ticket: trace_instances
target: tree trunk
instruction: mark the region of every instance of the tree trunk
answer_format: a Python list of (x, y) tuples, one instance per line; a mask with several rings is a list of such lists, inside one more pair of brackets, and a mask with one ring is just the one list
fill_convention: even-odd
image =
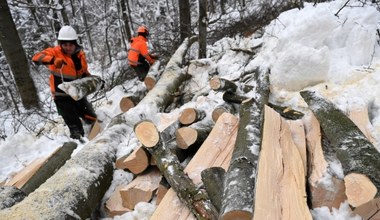
[(215, 206), (218, 211), (220, 211), (222, 202), (222, 198), (224, 186), (223, 183), (224, 183), (225, 175), (226, 171), (223, 168), (219, 167), (213, 167), (206, 169), (201, 172), (202, 180), (203, 183), (208, 194), (209, 195), (212, 202)]
[(199, 48), (198, 57), (199, 59), (208, 57), (207, 56), (207, 25), (208, 21), (207, 12), (207, 0), (200, 0), (198, 1), (199, 5), (199, 17), (198, 22)]
[(100, 90), (101, 86), (102, 87), (103, 83), (101, 78), (97, 76), (91, 76), (87, 77), (68, 82), (64, 82), (57, 86), (67, 94), (71, 96), (75, 101), (79, 100), (88, 95), (96, 91)]
[(36, 108), (39, 109), (39, 101), (36, 88), (33, 80), (30, 75), (30, 71), (27, 58), (25, 54), (24, 50), (15, 25), (13, 21), (7, 1), (0, 1), (0, 42), (6, 58), (12, 72), (23, 104), (26, 109)]
[(159, 78), (160, 73), (159, 70), (160, 65), (160, 61), (157, 60), (150, 68), (148, 73), (144, 80), (144, 83), (148, 91), (150, 91), (155, 85)]
[(0, 189), (0, 210), (2, 210), (11, 207), (15, 204), (23, 200), (27, 195), (22, 191), (14, 186), (1, 186)]
[[(255, 89), (258, 96), (257, 100), (249, 99), (243, 102), (240, 107), (240, 121), (237, 140), (228, 171), (227, 172), (224, 185), (225, 186), (221, 211), (220, 215), (222, 220), (230, 219), (234, 219), (237, 213), (238, 216), (242, 215), (243, 219), (253, 219), (254, 194), (258, 159), (262, 138), (262, 130), (264, 119), (264, 106), (268, 103), (269, 95), (269, 71), (260, 72), (256, 80), (258, 85)], [(246, 190), (248, 190), (253, 193), (246, 193)], [(248, 132), (247, 126), (250, 128)]]
[(127, 41), (131, 41), (130, 40), (132, 37), (131, 28), (129, 24), (128, 14), (126, 13), (128, 13), (127, 8), (125, 2), (125, 0), (120, 0), (121, 10), (123, 23), (124, 25), (124, 29), (127, 37)]
[(378, 159), (380, 155), (379, 153), (372, 144), (352, 121), (332, 103), (311, 91), (302, 91), (300, 94), (309, 106), (319, 121), (324, 132), (336, 152), (337, 157), (341, 162), (345, 174), (348, 174), (352, 172), (364, 174), (373, 182), (378, 190), (377, 195), (379, 194), (380, 186), (380, 163)]
[(204, 193), (203, 193), (197, 188), (189, 177), (185, 174), (181, 165), (178, 160), (165, 146), (160, 138), (160, 134), (154, 124), (148, 121), (143, 121), (135, 126), (135, 134), (139, 140), (151, 154), (154, 158), (159, 169), (171, 186), (177, 193), (182, 202), (184, 202), (187, 206), (198, 219), (217, 219), (217, 214), (215, 208)]
[(191, 12), (190, 8), (190, 4), (189, 0), (178, 0), (180, 27), (180, 37), (181, 41), (191, 36), (191, 17), (190, 12)]

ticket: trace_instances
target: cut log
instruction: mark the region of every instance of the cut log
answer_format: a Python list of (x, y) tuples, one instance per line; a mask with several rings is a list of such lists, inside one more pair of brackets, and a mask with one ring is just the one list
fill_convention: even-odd
[(77, 101), (88, 95), (101, 89), (102, 86), (104, 82), (102, 80), (99, 76), (92, 75), (92, 76), (87, 77), (75, 80), (68, 82), (64, 82), (59, 85), (58, 84), (58, 88), (65, 92), (66, 94), (70, 95), (73, 99)]
[(285, 121), (272, 109), (266, 106), (265, 111), (265, 118), (262, 145), (260, 153), (260, 158), (257, 179), (255, 207), (254, 219), (313, 219), (306, 202), (305, 180), (306, 172), (303, 167), (303, 161), (297, 148), (292, 139), (290, 128)]
[(206, 169), (201, 172), (202, 181), (204, 184), (206, 190), (213, 204), (214, 204), (218, 211), (220, 210), (222, 202), (222, 197), (223, 193), (224, 185), (223, 186), (226, 171), (221, 167), (211, 167)]
[(377, 194), (377, 190), (373, 183), (369, 180), (367, 176), (360, 174), (354, 173), (350, 173), (344, 177), (344, 179), (346, 190), (346, 194), (348, 199), (348, 203), (353, 207), (357, 207), (374, 199), (375, 195)]
[(130, 109), (134, 107), (138, 104), (141, 99), (140, 97), (132, 96), (124, 96), (120, 101), (119, 105), (122, 112), (126, 112)]
[(222, 99), (227, 102), (231, 103), (240, 104), (249, 99), (250, 99), (249, 97), (238, 95), (230, 91), (225, 91), (224, 93), (223, 91)]
[(154, 112), (158, 112), (166, 107), (170, 103), (170, 99), (161, 99), (161, 92), (169, 93), (176, 90), (185, 78), (184, 72), (181, 68), (186, 51), (196, 38), (185, 39), (168, 63), (162, 76), (157, 84), (139, 104), (135, 107), (133, 112), (129, 111), (124, 114), (120, 114), (114, 117), (102, 133), (92, 140), (87, 144), (53, 176), (21, 202), (8, 209), (0, 211), (0, 215), (6, 219), (67, 219), (75, 217), (78, 219), (84, 219), (89, 218), (92, 212), (97, 206), (112, 181), (113, 165), (116, 159), (116, 150), (117, 146), (128, 138), (136, 121), (133, 120), (136, 115), (141, 115), (148, 109)]
[(268, 107), (269, 106), (275, 110), (277, 112), (283, 117), (287, 119), (295, 120), (300, 119), (305, 115), (301, 112), (295, 110), (289, 107), (285, 107), (277, 105), (270, 103), (268, 103)]
[(345, 184), (344, 181), (334, 177), (331, 177), (331, 184), (330, 182), (326, 183), (326, 181), (320, 182), (315, 183), (310, 186), (310, 193), (311, 197), (310, 199), (312, 208), (327, 207), (332, 211), (334, 209), (332, 208), (339, 209), (340, 205), (347, 200)]
[[(201, 172), (208, 167), (212, 167), (219, 166), (227, 170), (231, 158), (236, 139), (238, 127), (238, 118), (231, 114), (225, 113), (219, 119), (212, 130), (209, 135), (200, 148), (186, 167), (184, 171), (189, 174), (193, 182), (197, 185), (201, 183)], [(196, 218), (192, 215), (190, 210), (180, 200), (173, 189), (169, 189), (165, 196), (149, 220), (160, 220), (164, 219), (167, 220), (186, 219), (188, 220)], [(169, 212), (166, 210), (172, 210)]]
[(15, 204), (23, 200), (27, 195), (22, 191), (14, 186), (1, 186), (0, 189), (0, 210), (11, 207)]
[(353, 212), (361, 216), (363, 220), (376, 220), (380, 219), (380, 198), (376, 198), (372, 200), (356, 208), (355, 208)]
[(160, 182), (159, 186), (156, 193), (156, 205), (158, 206), (168, 191), (170, 187), (169, 183), (167, 182), (165, 178), (162, 178)]
[(209, 84), (212, 90), (217, 91), (225, 91), (236, 92), (237, 88), (237, 85), (233, 82), (226, 79), (221, 78), (217, 76), (214, 76), (209, 82)]
[(207, 128), (201, 129), (197, 129), (190, 127), (182, 127), (177, 130), (176, 135), (176, 141), (177, 145), (179, 148), (184, 150), (189, 149), (198, 149), (207, 137), (211, 129)]
[(365, 107), (359, 108), (351, 109), (348, 114), (349, 117), (355, 124), (363, 133), (368, 139), (372, 144), (376, 143), (375, 139), (371, 133), (370, 129), (372, 126), (372, 125), (369, 119), (368, 113), (368, 109), (365, 105)]
[(149, 165), (150, 161), (150, 157), (149, 156), (142, 146), (138, 146), (140, 147), (135, 148), (133, 152), (131, 154), (123, 156), (116, 161), (115, 166), (117, 169), (126, 169), (133, 173), (134, 174), (139, 174), (146, 170)]
[(258, 74), (257, 85), (255, 91), (258, 95), (256, 102), (252, 99), (245, 100), (240, 107), (240, 120), (238, 136), (232, 158), (226, 176), (224, 185), (225, 187), (223, 195), (222, 206), (220, 214), (222, 220), (235, 219), (252, 219), (255, 193), (255, 186), (256, 178), (255, 174), (257, 170), (258, 159), (262, 138), (262, 127), (264, 119), (264, 106), (268, 103), (269, 95), (269, 71), (263, 71)]
[(336, 153), (337, 158), (339, 159), (342, 165), (345, 176), (350, 173), (360, 173), (366, 175), (374, 184), (378, 190), (379, 194), (380, 180), (378, 177), (380, 176), (380, 161), (378, 160), (380, 154), (373, 145), (353, 122), (340, 110), (332, 103), (311, 91), (302, 91), (301, 95), (315, 115), (318, 119), (324, 132), (331, 143)]
[(212, 112), (212, 119), (215, 123), (217, 121), (220, 116), (224, 113), (236, 114), (235, 113), (235, 111), (234, 106), (227, 102), (224, 102), (223, 104), (216, 106)]
[(194, 108), (185, 108), (187, 109), (183, 109), (179, 118), (179, 122), (183, 125), (189, 125), (196, 122), (201, 120), (206, 117), (206, 115), (205, 111), (201, 110), (198, 110)]
[(122, 200), (122, 205), (127, 208), (133, 210), (136, 204), (140, 202), (149, 202), (152, 198), (160, 183), (162, 176), (158, 169), (153, 169), (141, 175), (139, 175), (126, 186), (120, 189), (120, 193)]
[(98, 120), (96, 120), (90, 131), (88, 135), (88, 139), (91, 140), (97, 136), (101, 131), (102, 129)]
[(158, 80), (160, 74), (159, 69), (160, 65), (160, 61), (157, 60), (150, 68), (148, 73), (144, 80), (144, 83), (148, 91), (150, 91), (155, 85)]
[(299, 152), (302, 160), (305, 173), (305, 178), (307, 175), (307, 154), (305, 130), (302, 120), (286, 120), (287, 124), (288, 123), (290, 130), (292, 134), (292, 139), (295, 145), (296, 145)]
[[(184, 173), (181, 165), (176, 157), (162, 143), (159, 132), (153, 123), (148, 121), (142, 121), (135, 126), (135, 133), (140, 142), (141, 142), (155, 159), (158, 167), (163, 174), (170, 185), (177, 193), (181, 200), (183, 202), (190, 208), (192, 212), (197, 218), (208, 219), (217, 219), (217, 214), (215, 208), (204, 193), (199, 190), (193, 183), (189, 177)], [(148, 134), (155, 138), (147, 138)]]
[(111, 217), (112, 218), (118, 215), (122, 215), (128, 212), (132, 211), (132, 210), (127, 208), (122, 205), (122, 201), (123, 203), (120, 193), (120, 189), (124, 187), (126, 187), (122, 185), (117, 187), (116, 188), (115, 190), (105, 204), (105, 211), (107, 215), (107, 217)]

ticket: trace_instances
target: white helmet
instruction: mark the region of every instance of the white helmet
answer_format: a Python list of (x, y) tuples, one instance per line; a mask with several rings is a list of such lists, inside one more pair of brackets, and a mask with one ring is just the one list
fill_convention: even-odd
[(60, 30), (58, 36), (58, 40), (62, 40), (67, 41), (77, 40), (78, 38), (76, 31), (70, 26), (63, 26)]

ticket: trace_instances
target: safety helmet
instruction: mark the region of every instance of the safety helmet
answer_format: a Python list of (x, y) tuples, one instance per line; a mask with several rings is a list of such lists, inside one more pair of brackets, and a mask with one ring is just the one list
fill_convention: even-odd
[(145, 34), (149, 35), (149, 31), (147, 27), (142, 25), (143, 26), (139, 26), (137, 30), (137, 33), (147, 33)]
[(70, 26), (63, 26), (60, 30), (58, 36), (58, 40), (68, 41), (77, 40), (78, 38), (78, 36), (75, 30)]

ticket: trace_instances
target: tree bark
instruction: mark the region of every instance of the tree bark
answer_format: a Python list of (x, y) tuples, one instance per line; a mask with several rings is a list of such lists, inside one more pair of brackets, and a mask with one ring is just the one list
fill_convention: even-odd
[(144, 83), (148, 91), (150, 91), (155, 85), (159, 78), (160, 73), (159, 70), (160, 65), (160, 61), (157, 60), (150, 68), (148, 73), (144, 80)]
[(0, 1), (0, 43), (3, 50), (6, 58), (14, 77), (23, 105), (26, 109), (36, 108), (39, 109), (39, 101), (36, 87), (33, 80), (30, 75), (30, 71), (27, 58), (23, 49), (22, 44), (15, 25), (13, 21), (7, 1)]
[[(220, 214), (221, 220), (234, 219), (235, 214), (241, 213), (244, 217), (241, 219), (252, 219), (253, 215), (254, 198), (254, 194), (257, 168), (259, 152), (262, 139), (262, 130), (264, 119), (264, 106), (268, 103), (269, 95), (269, 71), (261, 71), (256, 80), (258, 85), (255, 89), (258, 96), (257, 100), (249, 99), (243, 102), (240, 107), (240, 121), (237, 140), (228, 171), (227, 172), (225, 180), (222, 206)], [(246, 193), (247, 190), (252, 193)]]
[(336, 155), (342, 164), (344, 173), (347, 174), (354, 172), (363, 174), (369, 177), (369, 178), (375, 185), (378, 190), (377, 195), (379, 195), (380, 183), (380, 162), (378, 159), (380, 154), (360, 130), (346, 115), (333, 104), (314, 92), (310, 91), (302, 91), (300, 94), (309, 106), (319, 121), (322, 128), (326, 136), (329, 140), (336, 153)]
[(59, 88), (67, 94), (71, 96), (75, 101), (79, 100), (88, 95), (96, 91), (100, 90), (100, 87), (101, 89), (103, 83), (101, 78), (97, 76), (89, 76), (91, 77), (87, 77), (68, 82), (63, 82), (62, 84), (58, 85)]
[(202, 181), (209, 196), (212, 202), (215, 206), (218, 211), (221, 209), (223, 191), (224, 187), (223, 183), (224, 183), (225, 176), (226, 172), (222, 167), (211, 167), (207, 169), (206, 169), (201, 172)]
[(0, 210), (2, 210), (11, 207), (15, 204), (23, 200), (27, 195), (25, 195), (25, 193), (19, 189), (13, 186), (1, 186), (0, 189)]
[(207, 56), (207, 25), (208, 21), (207, 12), (207, 0), (200, 0), (198, 1), (199, 9), (198, 30), (199, 40), (199, 48), (198, 57), (199, 59), (208, 57)]
[(191, 12), (190, 8), (190, 4), (189, 0), (178, 0), (180, 27), (180, 35), (181, 41), (191, 36), (191, 17), (190, 12)]
[(148, 121), (142, 121), (135, 126), (135, 134), (139, 140), (155, 159), (158, 167), (165, 177), (171, 186), (177, 193), (182, 202), (184, 202), (187, 206), (198, 219), (217, 219), (217, 214), (215, 208), (204, 193), (197, 188), (189, 177), (185, 174), (181, 165), (178, 160), (165, 146), (160, 138), (160, 134), (154, 124)]

